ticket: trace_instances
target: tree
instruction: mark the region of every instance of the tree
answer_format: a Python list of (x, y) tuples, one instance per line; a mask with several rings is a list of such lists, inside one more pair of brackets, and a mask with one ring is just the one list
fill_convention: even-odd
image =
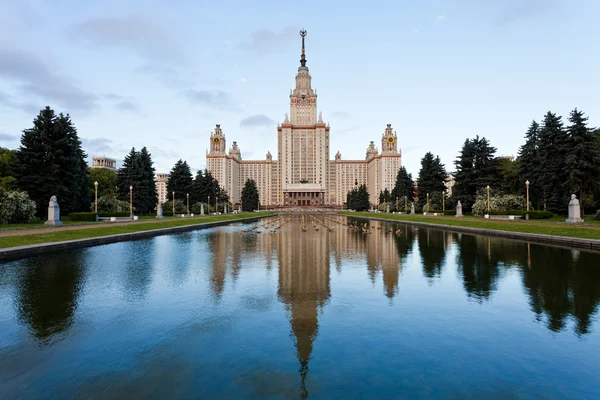
[(154, 169), (150, 154), (145, 147), (139, 152), (132, 148), (129, 154), (125, 156), (123, 163), (117, 174), (117, 192), (120, 200), (129, 202), (130, 198), (130, 188), (133, 188), (132, 204), (138, 213), (151, 213), (154, 209), (157, 203), (157, 195), (154, 177)]
[(402, 208), (405, 203), (405, 196), (407, 197), (407, 201), (410, 202), (414, 201), (414, 188), (412, 176), (410, 173), (408, 173), (405, 167), (401, 167), (398, 171), (394, 188), (392, 190), (390, 196), (395, 208), (396, 204), (395, 202), (398, 198), (398, 207)]
[(489, 141), (484, 137), (480, 138), (477, 136), (473, 139), (467, 139), (464, 143), (458, 157), (454, 162), (457, 171), (454, 173), (455, 183), (453, 190), (456, 197), (462, 203), (464, 212), (470, 212), (478, 190), (489, 185), (493, 187), (497, 187), (499, 182), (498, 163), (494, 156), (496, 149), (490, 145)]
[(94, 182), (98, 182), (98, 196), (113, 196), (116, 194), (117, 178), (117, 174), (116, 172), (106, 168), (89, 168), (88, 181), (88, 188), (93, 196), (95, 189)]
[(386, 190), (380, 191), (379, 200), (379, 204), (387, 203), (391, 201), (391, 194), (388, 188), (384, 189)]
[(598, 190), (600, 171), (600, 154), (596, 146), (596, 139), (592, 133), (592, 129), (588, 128), (587, 123), (588, 118), (581, 111), (574, 109), (570, 114), (569, 120), (571, 124), (567, 127), (568, 143), (566, 147), (565, 164), (567, 174), (567, 188), (569, 193), (574, 193), (579, 192), (579, 198), (584, 200), (584, 191)]
[(439, 156), (434, 157), (432, 153), (428, 151), (421, 161), (421, 168), (419, 172), (418, 187), (418, 204), (422, 207), (424, 206), (427, 200), (427, 193), (432, 194), (435, 192), (441, 192), (446, 190), (445, 182), (447, 178), (447, 175), (444, 164), (442, 164)]
[(568, 174), (565, 168), (565, 157), (568, 144), (568, 137), (563, 127), (562, 118), (553, 113), (549, 112), (545, 115), (542, 126), (539, 132), (539, 180), (541, 185), (543, 196), (547, 203), (547, 209), (555, 213), (564, 213), (567, 206), (569, 197), (566, 183), (568, 178)]
[(186, 194), (191, 193), (193, 188), (192, 187), (193, 180), (190, 168), (186, 161), (179, 159), (170, 172), (167, 184), (167, 190), (169, 194), (175, 191), (175, 198), (186, 199)]
[(499, 181), (499, 191), (506, 194), (518, 195), (522, 193), (521, 177), (520, 172), (520, 163), (519, 159), (514, 159), (507, 157), (500, 157), (495, 160), (498, 167), (500, 180)]
[(520, 172), (520, 182), (523, 194), (526, 190), (526, 186), (525, 182), (529, 181), (529, 192), (530, 202), (537, 209), (541, 208), (542, 196), (541, 173), (539, 148), (540, 142), (539, 136), (540, 130), (539, 124), (534, 119), (528, 129), (525, 136), (526, 142), (520, 148), (518, 157)]
[(32, 128), (24, 130), (21, 139), (21, 145), (16, 154), (15, 177), (19, 188), (27, 192), (30, 198), (36, 203), (38, 217), (44, 217), (47, 212), (47, 205), (51, 196), (56, 195), (63, 213), (86, 210), (89, 204), (89, 193), (87, 185), (87, 166), (85, 162), (85, 154), (82, 149), (76, 130), (68, 115), (61, 114), (57, 116), (50, 107), (45, 107), (34, 120)]
[(245, 184), (241, 194), (242, 210), (245, 211), (253, 211), (259, 209), (259, 196), (257, 186), (255, 180), (248, 179)]
[(14, 177), (15, 173), (14, 166), (17, 160), (16, 150), (11, 150), (6, 148), (0, 147), (0, 189), (7, 191), (13, 189), (17, 180)]
[(350, 190), (347, 195), (347, 208), (358, 211), (364, 211), (369, 209), (369, 194), (366, 185), (362, 184), (357, 188)]

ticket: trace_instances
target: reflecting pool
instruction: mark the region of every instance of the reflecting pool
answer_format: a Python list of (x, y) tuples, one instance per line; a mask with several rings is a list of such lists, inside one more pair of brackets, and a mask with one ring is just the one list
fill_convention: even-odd
[(65, 252), (5, 263), (0, 266), (0, 399), (15, 398), (311, 398), (559, 399), (600, 398), (600, 341), (598, 315), (600, 300), (600, 254), (472, 235), (328, 215), (295, 215)]

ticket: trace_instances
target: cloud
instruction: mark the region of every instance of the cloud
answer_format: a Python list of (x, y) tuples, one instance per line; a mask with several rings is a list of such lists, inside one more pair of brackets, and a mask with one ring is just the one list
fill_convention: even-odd
[(350, 118), (350, 114), (347, 113), (342, 111), (337, 111), (339, 112), (333, 112), (332, 115), (333, 118), (344, 119), (346, 119)]
[(84, 149), (89, 157), (104, 155), (111, 156), (111, 154), (114, 154), (114, 149), (112, 140), (103, 137), (90, 139), (81, 137), (83, 150)]
[(140, 112), (139, 108), (138, 107), (133, 101), (127, 100), (122, 100), (115, 105), (115, 109), (116, 108), (123, 111), (136, 112)]
[[(0, 77), (5, 79), (17, 85), (17, 91), (29, 100), (25, 102), (13, 100), (13, 108), (29, 109), (33, 107), (38, 109), (42, 108), (33, 104), (32, 98), (36, 98), (43, 103), (57, 103), (61, 106), (71, 110), (84, 110), (88, 111), (96, 107), (97, 96), (80, 88), (68, 80), (60, 76), (53, 71), (40, 59), (20, 49), (4, 47), (0, 45)], [(8, 101), (5, 96), (4, 102)]]
[(78, 40), (86, 40), (93, 48), (121, 48), (138, 53), (142, 57), (146, 59), (180, 63), (184, 63), (184, 54), (179, 48), (171, 33), (160, 23), (145, 16), (139, 15), (132, 15), (121, 17), (95, 17), (72, 25), (69, 31), (71, 37)]
[(277, 32), (269, 30), (259, 30), (252, 33), (249, 40), (238, 44), (236, 47), (242, 50), (254, 52), (260, 55), (277, 53), (287, 49), (294, 40), (299, 40), (299, 29), (295, 27), (285, 27), (281, 31)]
[(182, 92), (181, 94), (185, 97), (192, 103), (206, 105), (216, 109), (231, 111), (237, 111), (240, 109), (236, 106), (231, 94), (220, 90), (194, 90), (190, 89)]
[(5, 142), (13, 142), (18, 140), (20, 138), (16, 135), (13, 135), (5, 133), (0, 132), (0, 141)]
[(435, 21), (439, 23), (444, 21), (447, 20), (447, 16), (445, 14), (441, 14), (436, 17)]
[(270, 127), (273, 126), (277, 123), (267, 116), (262, 114), (256, 114), (245, 118), (240, 121), (240, 127), (245, 128)]

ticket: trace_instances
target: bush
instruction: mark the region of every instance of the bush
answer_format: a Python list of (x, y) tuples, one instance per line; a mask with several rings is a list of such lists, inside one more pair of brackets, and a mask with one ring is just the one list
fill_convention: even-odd
[[(104, 212), (127, 212), (129, 216), (129, 209), (130, 205), (129, 202), (120, 200), (113, 195), (105, 195), (98, 198), (98, 210)], [(95, 205), (92, 201), (90, 209), (95, 211)]]
[[(69, 219), (73, 221), (96, 221), (96, 213), (92, 212), (74, 212), (68, 214)], [(97, 217), (104, 217), (102, 218), (111, 217), (128, 217), (130, 216), (129, 212), (99, 212)]]
[[(175, 213), (178, 214), (187, 213), (187, 208), (183, 201), (179, 199), (175, 199)], [(167, 210), (171, 212), (171, 215), (173, 210), (172, 207), (172, 200), (167, 200), (167, 201), (163, 203), (162, 208), (163, 206), (163, 215), (165, 215), (165, 211)]]
[[(498, 211), (519, 210), (516, 215), (520, 215), (526, 207), (526, 201), (523, 196), (511, 195), (500, 195), (498, 196), (494, 196), (490, 198), (490, 214), (494, 211)], [(480, 192), (477, 196), (472, 208), (473, 215), (482, 215), (487, 213), (487, 192)]]
[(597, 210), (595, 215), (592, 218), (593, 220), (600, 221), (600, 210)]
[(528, 211), (521, 212), (522, 218), (523, 219), (525, 219), (527, 214), (529, 214), (529, 219), (548, 219), (552, 218), (554, 214), (552, 212), (543, 210), (532, 210)]
[(35, 202), (31, 200), (26, 192), (18, 191), (2, 191), (0, 194), (0, 224), (22, 223), (26, 223), (35, 218), (36, 208)]

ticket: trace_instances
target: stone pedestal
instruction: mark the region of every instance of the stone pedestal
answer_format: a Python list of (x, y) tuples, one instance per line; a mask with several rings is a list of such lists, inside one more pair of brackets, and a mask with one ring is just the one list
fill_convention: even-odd
[(205, 215), (203, 203), (201, 203), (201, 215)]
[(573, 194), (572, 193), (570, 202), (568, 206), (568, 216), (569, 218), (565, 221), (568, 223), (583, 223), (584, 221), (581, 217), (580, 204), (578, 199), (577, 199), (575, 194)]
[(411, 205), (411, 210), (410, 214), (412, 215), (416, 214), (415, 213), (414, 203), (412, 204)]
[(389, 213), (390, 212), (390, 208), (389, 204), (387, 204), (386, 213)]
[(48, 219), (45, 223), (45, 224), (50, 225), (56, 225), (54, 226), (62, 225), (62, 221), (60, 219), (60, 209), (56, 196), (52, 196), (49, 203), (48, 214)]
[(162, 219), (163, 217), (163, 213), (162, 204), (159, 203), (157, 206), (157, 213), (156, 218)]
[(462, 209), (462, 205), (460, 201), (458, 201), (456, 208), (456, 217), (460, 218), (463, 217)]
[(227, 205), (225, 205), (224, 208), (224, 214), (227, 214)]

